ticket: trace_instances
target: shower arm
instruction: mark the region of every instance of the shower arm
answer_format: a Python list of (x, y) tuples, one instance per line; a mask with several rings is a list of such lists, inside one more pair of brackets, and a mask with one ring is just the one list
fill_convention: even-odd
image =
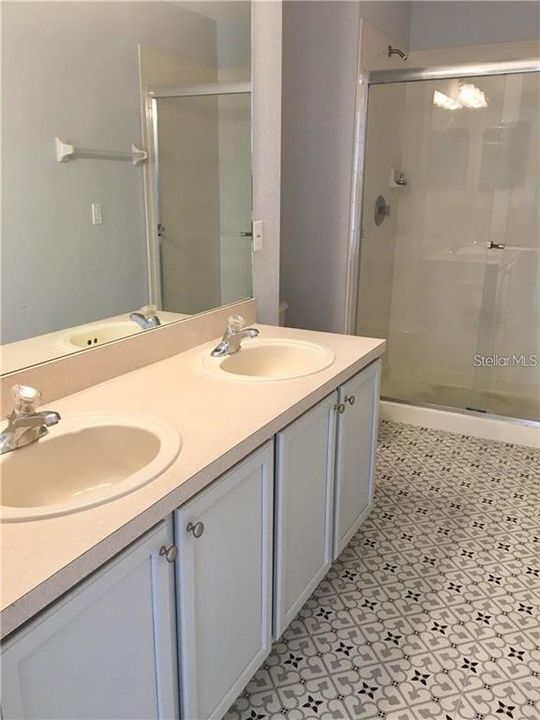
[(393, 56), (394, 55), (398, 55), (403, 61), (407, 61), (409, 55), (402, 50), (389, 45), (387, 49), (387, 54), (389, 58)]

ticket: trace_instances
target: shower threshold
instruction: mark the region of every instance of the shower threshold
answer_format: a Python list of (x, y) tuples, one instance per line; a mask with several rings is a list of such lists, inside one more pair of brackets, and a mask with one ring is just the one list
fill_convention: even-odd
[(398, 400), (382, 395), (380, 406), (380, 415), (381, 419), (460, 434), (479, 438), (526, 446), (534, 448), (540, 448), (540, 422), (534, 420), (515, 418), (460, 408)]
[(469, 412), (523, 422), (540, 422), (540, 397), (517, 395), (506, 393), (483, 390), (476, 390), (465, 387), (424, 382), (405, 377), (399, 378), (389, 376), (383, 377), (382, 386), (382, 396), (390, 401), (406, 403), (416, 406), (424, 406), (436, 409), (437, 408), (453, 412)]
[(421, 401), (407, 400), (386, 395), (381, 393), (381, 400), (386, 402), (400, 405), (405, 407), (418, 408), (423, 408), (433, 411), (439, 411), (451, 413), (457, 416), (461, 415), (466, 416), (484, 418), (516, 424), (529, 426), (540, 429), (540, 421), (533, 418), (522, 418), (494, 413), (488, 410), (470, 407), (459, 407), (432, 403)]

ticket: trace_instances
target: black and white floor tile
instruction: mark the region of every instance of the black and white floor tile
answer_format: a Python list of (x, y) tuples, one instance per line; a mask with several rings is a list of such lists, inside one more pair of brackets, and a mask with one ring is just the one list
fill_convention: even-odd
[(540, 451), (390, 422), (382, 422), (379, 436), (376, 498), (373, 512), (279, 641), (265, 663), (227, 714), (225, 720), (470, 720), (540, 720)]

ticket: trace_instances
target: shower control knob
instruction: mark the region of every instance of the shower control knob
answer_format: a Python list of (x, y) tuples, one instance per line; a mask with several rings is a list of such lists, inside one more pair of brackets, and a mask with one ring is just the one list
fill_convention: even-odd
[(345, 398), (345, 402), (349, 403), (349, 405), (353, 406), (355, 403), (355, 396), (353, 395), (349, 396), (346, 396)]

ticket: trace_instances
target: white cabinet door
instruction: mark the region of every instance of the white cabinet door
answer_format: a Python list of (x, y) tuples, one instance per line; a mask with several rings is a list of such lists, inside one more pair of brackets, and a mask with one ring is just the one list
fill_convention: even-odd
[(6, 642), (2, 657), (2, 707), (4, 719), (72, 720), (178, 718), (176, 645), (174, 607), (174, 568), (158, 551), (172, 542), (172, 522), (160, 524), (36, 619)]
[(274, 638), (278, 639), (328, 570), (332, 559), (332, 538), (334, 477), (335, 424), (337, 393), (333, 393), (276, 436), (276, 491), (274, 602)]
[(179, 551), (177, 592), (180, 624), (182, 717), (186, 720), (205, 720), (222, 718), (269, 652), (271, 644), (272, 540), (273, 496), (273, 443), (269, 442), (236, 466), (198, 496), (177, 511), (175, 517), (176, 534)]
[(380, 360), (377, 360), (339, 388), (339, 403), (343, 411), (338, 416), (336, 455), (336, 480), (334, 539), (334, 559), (342, 551), (369, 513), (373, 499), (374, 477), (380, 386)]

